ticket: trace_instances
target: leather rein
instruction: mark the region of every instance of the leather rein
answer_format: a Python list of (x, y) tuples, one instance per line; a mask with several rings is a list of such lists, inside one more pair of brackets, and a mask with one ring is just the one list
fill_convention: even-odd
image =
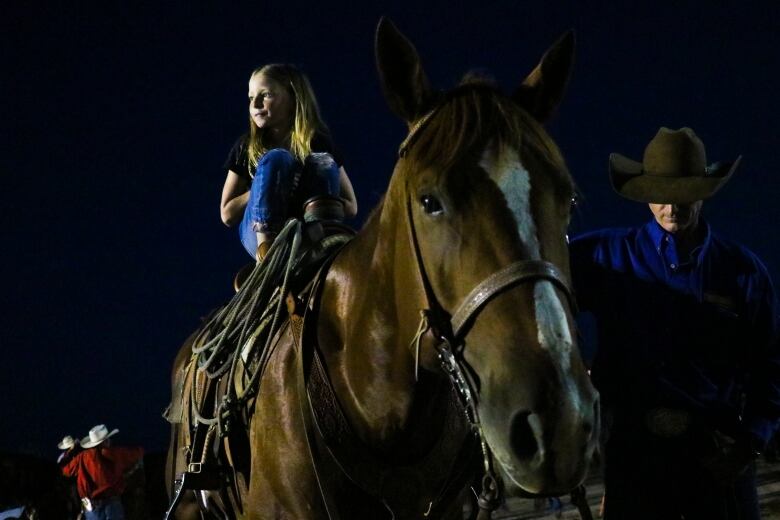
[[(426, 272), (413, 219), (411, 195), (407, 199), (407, 223), (409, 239), (414, 252), (418, 275), (425, 294), (426, 308), (421, 310), (421, 323), (415, 340), (418, 364), (421, 337), (427, 332), (431, 333), (435, 341), (435, 347), (443, 370), (449, 378), (465, 410), (473, 431), (478, 437), (482, 452), (485, 473), (482, 482), (482, 489), (477, 501), (483, 518), (489, 518), (491, 512), (499, 506), (502, 500), (502, 491), (494, 469), (492, 453), (485, 439), (478, 411), (478, 386), (473, 368), (469, 366), (464, 356), (466, 334), (485, 305), (495, 296), (519, 284), (542, 280), (551, 282), (565, 294), (570, 305), (574, 306), (573, 293), (563, 273), (551, 262), (544, 260), (522, 260), (514, 262), (488, 276), (475, 286), (463, 300), (453, 314), (449, 314), (439, 303)], [(442, 104), (440, 103), (413, 124), (408, 135), (399, 148), (399, 157), (403, 159), (423, 128), (427, 125)]]

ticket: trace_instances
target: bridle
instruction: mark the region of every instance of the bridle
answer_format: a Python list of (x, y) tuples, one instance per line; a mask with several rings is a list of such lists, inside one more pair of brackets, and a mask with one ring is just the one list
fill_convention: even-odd
[[(412, 198), (410, 194), (407, 198), (407, 225), (409, 238), (414, 255), (420, 281), (424, 291), (426, 309), (422, 309), (420, 326), (414, 340), (416, 353), (416, 364), (419, 364), (419, 354), (421, 339), (429, 331), (435, 339), (435, 345), (441, 366), (456, 390), (473, 430), (479, 439), (482, 450), (485, 474), (482, 481), (482, 490), (478, 498), (479, 507), (489, 516), (490, 511), (495, 510), (501, 503), (501, 490), (493, 466), (492, 454), (486, 442), (478, 412), (478, 387), (474, 372), (464, 358), (465, 336), (483, 308), (492, 298), (519, 284), (541, 280), (549, 281), (564, 293), (570, 305), (574, 309), (574, 297), (568, 282), (557, 266), (547, 260), (522, 260), (514, 262), (486, 277), (473, 288), (451, 315), (439, 303), (426, 272), (413, 219)], [(403, 160), (419, 134), (432, 118), (443, 103), (440, 102), (413, 124), (408, 135), (399, 148), (399, 157)]]

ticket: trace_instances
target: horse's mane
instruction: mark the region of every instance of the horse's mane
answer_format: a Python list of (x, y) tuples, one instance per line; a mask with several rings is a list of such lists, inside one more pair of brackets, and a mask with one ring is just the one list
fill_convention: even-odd
[(482, 74), (471, 72), (466, 74), (457, 86), (440, 97), (435, 114), (410, 149), (410, 158), (424, 168), (435, 164), (446, 170), (463, 160), (469, 154), (482, 153), (489, 140), (494, 141), (497, 146), (514, 146), (524, 155), (529, 152), (554, 165), (565, 168), (565, 162), (557, 146), (533, 117), (510, 98), (501, 92), (493, 80)]

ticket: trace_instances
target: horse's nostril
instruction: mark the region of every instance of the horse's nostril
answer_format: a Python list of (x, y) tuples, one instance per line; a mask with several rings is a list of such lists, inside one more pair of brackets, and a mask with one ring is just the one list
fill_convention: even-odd
[(532, 423), (531, 412), (524, 411), (516, 413), (510, 425), (510, 440), (512, 449), (517, 457), (521, 459), (530, 459), (534, 457), (538, 450), (538, 445), (537, 440)]

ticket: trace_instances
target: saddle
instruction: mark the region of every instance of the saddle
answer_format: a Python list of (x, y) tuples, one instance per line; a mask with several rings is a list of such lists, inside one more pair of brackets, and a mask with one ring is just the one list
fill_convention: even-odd
[(175, 379), (173, 400), (163, 415), (170, 423), (180, 425), (187, 470), (176, 476), (173, 499), (167, 517), (171, 517), (184, 490), (215, 490), (207, 505), (224, 511), (241, 509), (240, 498), (249, 469), (240, 462), (249, 460), (246, 429), (265, 366), (271, 354), (270, 347), (289, 315), (305, 298), (317, 273), (356, 233), (340, 222), (343, 212), (339, 199), (321, 196), (306, 201), (303, 219), (290, 219), (276, 238), (264, 260), (243, 269), (236, 278), (237, 293), (226, 305), (211, 312), (203, 321), (203, 326), (187, 341), (191, 346), (191, 356), (183, 361)]

